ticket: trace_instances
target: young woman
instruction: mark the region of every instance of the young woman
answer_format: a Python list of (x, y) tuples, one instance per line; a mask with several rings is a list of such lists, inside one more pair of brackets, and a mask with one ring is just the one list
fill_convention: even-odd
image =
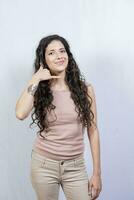
[[(92, 85), (87, 83), (82, 75), (74, 58), (70, 50), (70, 47), (66, 39), (58, 35), (50, 35), (41, 39), (36, 50), (35, 69), (31, 79), (22, 93), (16, 104), (16, 117), (21, 120), (22, 120), (29, 116), (29, 115), (32, 110), (32, 121), (31, 125), (34, 123), (38, 125), (39, 129), (37, 133), (31, 154), (31, 163), (30, 176), (32, 185), (36, 193), (38, 200), (58, 200), (59, 188), (61, 185), (67, 200), (92, 200), (97, 198), (102, 188), (101, 175), (100, 152), (99, 132), (97, 126), (97, 113), (94, 89)], [(84, 130), (86, 126), (90, 144), (93, 161), (93, 169), (92, 176), (88, 178), (84, 157)]]

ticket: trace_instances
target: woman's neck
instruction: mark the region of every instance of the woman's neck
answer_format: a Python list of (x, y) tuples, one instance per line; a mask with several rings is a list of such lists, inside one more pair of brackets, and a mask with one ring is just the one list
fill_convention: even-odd
[(61, 86), (57, 85), (55, 85), (51, 86), (51, 89), (54, 90), (69, 90), (69, 88), (65, 85), (59, 85)]

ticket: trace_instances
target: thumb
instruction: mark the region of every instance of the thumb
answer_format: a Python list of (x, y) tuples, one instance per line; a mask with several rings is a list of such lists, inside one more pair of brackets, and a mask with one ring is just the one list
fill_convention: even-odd
[(89, 181), (88, 185), (89, 193), (93, 192), (92, 191), (92, 185)]
[(43, 64), (41, 62), (40, 65), (39, 70), (42, 70), (43, 68)]

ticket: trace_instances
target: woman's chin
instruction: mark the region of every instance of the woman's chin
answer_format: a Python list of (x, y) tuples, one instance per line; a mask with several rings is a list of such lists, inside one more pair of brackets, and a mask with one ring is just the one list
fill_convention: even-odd
[(65, 72), (65, 68), (60, 68), (62, 69), (57, 69), (53, 72), (58, 75), (58, 74), (63, 72), (64, 70)]

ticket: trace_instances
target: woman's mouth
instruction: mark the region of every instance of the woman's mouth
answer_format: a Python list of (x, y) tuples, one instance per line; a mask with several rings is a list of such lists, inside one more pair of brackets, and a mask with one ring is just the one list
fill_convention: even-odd
[(56, 64), (61, 65), (65, 62), (64, 61), (64, 60), (57, 62), (56, 63)]

